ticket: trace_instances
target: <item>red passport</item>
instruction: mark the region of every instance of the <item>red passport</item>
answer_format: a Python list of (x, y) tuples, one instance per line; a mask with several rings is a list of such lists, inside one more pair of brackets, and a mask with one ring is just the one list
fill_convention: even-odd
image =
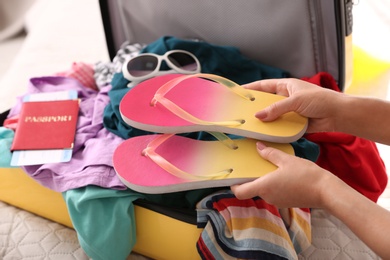
[(17, 127), (12, 145), (10, 150), (34, 150), (57, 149), (63, 149), (72, 148), (73, 146), (76, 130), (79, 108), (79, 100), (74, 100), (42, 101), (23, 102)]

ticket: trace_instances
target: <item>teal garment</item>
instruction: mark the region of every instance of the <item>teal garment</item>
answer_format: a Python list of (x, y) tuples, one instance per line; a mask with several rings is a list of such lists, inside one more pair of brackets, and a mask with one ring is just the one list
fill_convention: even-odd
[(10, 168), (14, 167), (10, 165), (12, 154), (10, 150), (14, 137), (14, 131), (10, 129), (4, 127), (0, 127), (0, 167), (5, 168)]
[(316, 162), (320, 154), (320, 149), (319, 145), (304, 138), (301, 138), (295, 142), (291, 143), (292, 146), (294, 150), (295, 155), (298, 157), (302, 158), (307, 159), (313, 162)]
[[(219, 75), (230, 79), (239, 84), (243, 84), (262, 79), (277, 78), (285, 78), (290, 76), (288, 72), (280, 69), (265, 65), (259, 62), (250, 59), (242, 55), (238, 48), (229, 46), (219, 46), (200, 41), (186, 40), (167, 36), (161, 38), (145, 47), (141, 52), (144, 53), (150, 53), (163, 54), (170, 50), (179, 49), (188, 51), (194, 54), (201, 63), (201, 73), (209, 73)], [(111, 83), (112, 87), (108, 94), (110, 98), (110, 103), (106, 106), (103, 119), (104, 127), (115, 134), (125, 139), (140, 135), (149, 134), (149, 132), (133, 128), (129, 126), (123, 121), (119, 112), (119, 104), (123, 96), (131, 89), (127, 87), (129, 81), (123, 77), (122, 73), (115, 74)], [(198, 139), (207, 139), (203, 132), (186, 134), (187, 137)], [(161, 70), (168, 70), (164, 62)]]
[[(177, 49), (189, 51), (195, 55), (201, 64), (201, 72), (216, 74), (227, 78), (239, 84), (243, 84), (262, 79), (277, 78), (285, 78), (290, 76), (289, 73), (279, 68), (272, 67), (253, 60), (241, 54), (240, 50), (236, 47), (215, 45), (205, 42), (200, 41), (180, 39), (169, 36), (165, 36), (146, 46), (140, 53), (155, 53), (161, 55), (165, 54), (167, 51)], [(161, 70), (165, 70), (170, 69), (166, 66), (162, 66)]]
[(95, 186), (88, 186), (81, 188), (67, 191), (63, 193), (73, 225), (76, 231), (81, 246), (88, 256), (95, 260), (117, 260), (126, 259), (130, 253), (136, 241), (135, 221), (133, 201), (144, 196), (141, 194), (129, 191), (121, 191), (110, 189), (106, 189)]
[(134, 206), (133, 202), (138, 199), (144, 199), (160, 205), (183, 210), (183, 208), (194, 209), (196, 203), (211, 192), (206, 189), (198, 191), (193, 191), (156, 195), (143, 194), (129, 190), (119, 190), (107, 189), (96, 186), (88, 186), (86, 187), (70, 190), (62, 193), (65, 200), (72, 223), (76, 231), (81, 246), (88, 256), (95, 260), (115, 260), (126, 259), (131, 252), (136, 242), (136, 221), (134, 213)]

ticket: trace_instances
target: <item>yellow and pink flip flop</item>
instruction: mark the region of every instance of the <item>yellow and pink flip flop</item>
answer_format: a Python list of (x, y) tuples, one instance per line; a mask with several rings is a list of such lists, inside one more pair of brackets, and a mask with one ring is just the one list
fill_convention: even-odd
[[(214, 141), (202, 141), (171, 134), (158, 134), (133, 137), (120, 144), (113, 154), (113, 164), (118, 176), (125, 185), (135, 191), (152, 194), (167, 193), (213, 187), (223, 187), (250, 181), (260, 177), (277, 169), (275, 165), (263, 159), (256, 150), (256, 140), (247, 138), (234, 140), (227, 139)], [(290, 154), (294, 154), (291, 144), (267, 143), (265, 144)]]
[(196, 74), (190, 75), (170, 74), (149, 79), (137, 85), (124, 96), (120, 103), (119, 110), (124, 121), (131, 126), (143, 130), (160, 133), (184, 133), (202, 131), (222, 132), (271, 142), (286, 143), (295, 141), (303, 135), (306, 129), (308, 120), (294, 112), (290, 112), (271, 122), (263, 122), (254, 116), (256, 112), (284, 98), (283, 96), (252, 90), (248, 90), (225, 78), (211, 74)]
[[(170, 74), (149, 79), (137, 85), (124, 96), (119, 107), (123, 120), (131, 126), (147, 131), (163, 133), (130, 138), (118, 146), (113, 156), (113, 163), (117, 174), (124, 184), (135, 191), (154, 194), (213, 187), (223, 187), (250, 181), (276, 170), (276, 166), (262, 158), (255, 149), (257, 140), (265, 141), (267, 145), (293, 155), (294, 151), (289, 143), (297, 140), (303, 135), (307, 127), (308, 119), (293, 112), (288, 113), (273, 122), (262, 122), (254, 116), (257, 111), (286, 97), (257, 91), (248, 90), (225, 78), (211, 74), (202, 74), (188, 75)], [(174, 134), (195, 131), (207, 131), (215, 135), (218, 141), (202, 141), (176, 135)], [(228, 133), (246, 137), (242, 139), (232, 140), (222, 133)]]

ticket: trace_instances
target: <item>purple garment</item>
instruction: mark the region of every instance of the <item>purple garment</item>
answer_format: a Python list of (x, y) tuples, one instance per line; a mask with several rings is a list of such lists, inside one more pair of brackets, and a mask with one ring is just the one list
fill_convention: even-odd
[[(106, 188), (119, 189), (126, 189), (126, 187), (119, 179), (116, 174), (112, 164), (112, 155), (116, 148), (124, 140), (108, 131), (103, 126), (103, 114), (105, 107), (109, 102), (109, 98), (107, 94), (111, 86), (104, 87), (98, 92), (89, 88), (84, 87), (80, 82), (75, 79), (66, 77), (41, 77), (31, 79), (28, 85), (27, 94), (68, 90), (77, 90), (81, 101), (72, 159), (68, 162), (29, 166), (24, 166), (23, 169), (33, 178), (44, 186), (56, 191), (61, 192), (90, 185), (94, 185)], [(9, 117), (19, 114), (23, 98), (19, 96), (17, 104), (10, 111)]]

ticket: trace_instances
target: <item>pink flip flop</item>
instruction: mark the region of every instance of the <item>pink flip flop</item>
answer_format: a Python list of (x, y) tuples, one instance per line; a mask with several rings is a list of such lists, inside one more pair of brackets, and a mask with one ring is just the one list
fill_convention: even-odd
[(295, 141), (303, 135), (307, 127), (308, 120), (294, 112), (289, 112), (272, 122), (263, 122), (255, 117), (255, 113), (269, 105), (286, 97), (259, 91), (248, 90), (225, 78), (211, 74), (198, 74), (192, 75), (170, 74), (149, 79), (137, 85), (126, 94), (120, 103), (119, 110), (124, 121), (128, 124), (136, 128), (148, 131), (162, 133), (180, 133), (202, 131), (208, 131), (228, 133), (271, 142), (286, 143)]
[[(222, 187), (242, 183), (253, 180), (277, 169), (275, 165), (263, 159), (256, 150), (256, 139), (246, 139), (215, 141), (202, 141), (176, 135), (163, 134), (136, 136), (128, 139), (118, 146), (113, 155), (113, 163), (115, 171), (124, 184), (135, 191), (153, 194), (174, 192), (212, 187)], [(274, 147), (290, 154), (294, 154), (291, 144), (266, 143), (267, 146)]]

